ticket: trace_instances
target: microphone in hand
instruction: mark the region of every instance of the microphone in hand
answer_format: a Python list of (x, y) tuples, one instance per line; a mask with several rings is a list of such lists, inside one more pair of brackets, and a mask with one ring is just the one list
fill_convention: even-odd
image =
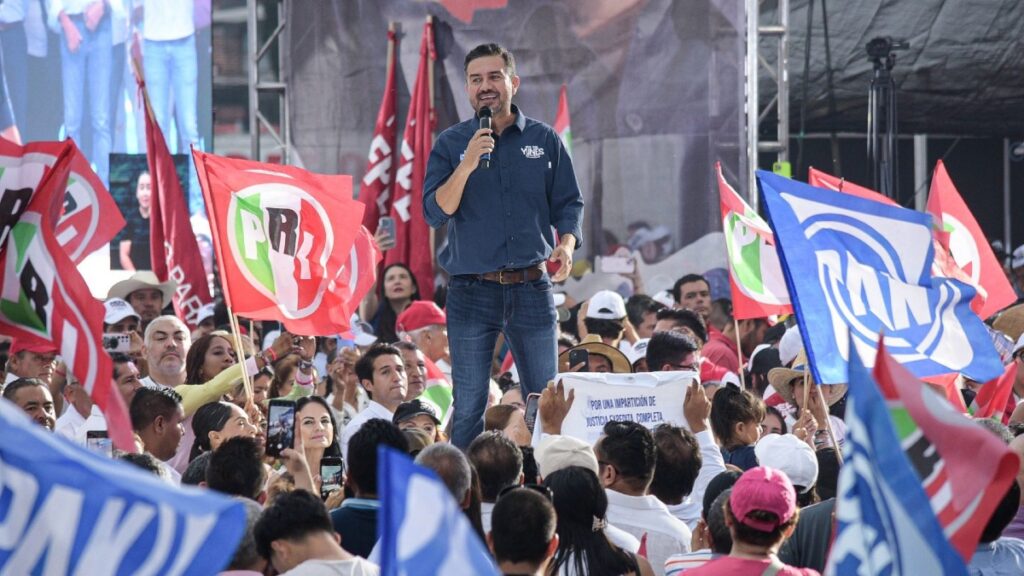
[[(479, 112), (479, 129), (486, 129), (490, 130), (492, 127), (492, 112), (490, 108), (484, 105)], [(491, 167), (491, 153), (488, 152), (480, 156), (479, 166), (486, 169)]]

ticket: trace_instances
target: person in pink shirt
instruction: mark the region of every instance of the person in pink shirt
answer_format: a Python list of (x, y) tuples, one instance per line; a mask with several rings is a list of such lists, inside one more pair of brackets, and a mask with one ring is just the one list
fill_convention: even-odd
[(704, 565), (687, 571), (687, 576), (701, 576), (723, 574), (738, 576), (759, 576), (763, 574), (775, 574), (779, 576), (818, 576), (819, 572), (806, 568), (797, 568), (782, 563), (777, 556), (779, 546), (793, 533), (799, 517), (795, 491), (788, 477), (781, 471), (767, 467), (754, 467), (744, 473), (733, 487), (725, 508), (725, 522), (729, 528), (733, 543), (730, 554), (716, 559)]

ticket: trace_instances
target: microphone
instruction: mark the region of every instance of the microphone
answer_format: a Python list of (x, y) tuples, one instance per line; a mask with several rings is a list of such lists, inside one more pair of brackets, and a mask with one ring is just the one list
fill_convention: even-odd
[[(492, 125), (492, 112), (489, 107), (483, 106), (479, 112), (479, 129), (491, 129)], [(486, 169), (491, 167), (491, 153), (486, 153), (481, 156), (479, 166)]]

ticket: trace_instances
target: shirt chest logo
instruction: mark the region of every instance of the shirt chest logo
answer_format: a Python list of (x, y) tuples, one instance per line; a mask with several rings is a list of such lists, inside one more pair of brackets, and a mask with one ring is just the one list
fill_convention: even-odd
[(521, 148), (522, 153), (526, 158), (533, 159), (537, 159), (543, 157), (545, 151), (541, 147), (533, 145), (528, 145)]

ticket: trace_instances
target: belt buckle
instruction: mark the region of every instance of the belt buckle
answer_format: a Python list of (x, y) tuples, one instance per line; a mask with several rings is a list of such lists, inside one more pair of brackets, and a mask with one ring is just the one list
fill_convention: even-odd
[[(522, 281), (514, 278), (521, 271), (513, 270), (499, 270), (498, 273), (498, 283), (504, 286), (507, 286), (511, 284), (516, 284)], [(505, 273), (509, 273), (510, 278), (506, 282), (505, 277)]]

